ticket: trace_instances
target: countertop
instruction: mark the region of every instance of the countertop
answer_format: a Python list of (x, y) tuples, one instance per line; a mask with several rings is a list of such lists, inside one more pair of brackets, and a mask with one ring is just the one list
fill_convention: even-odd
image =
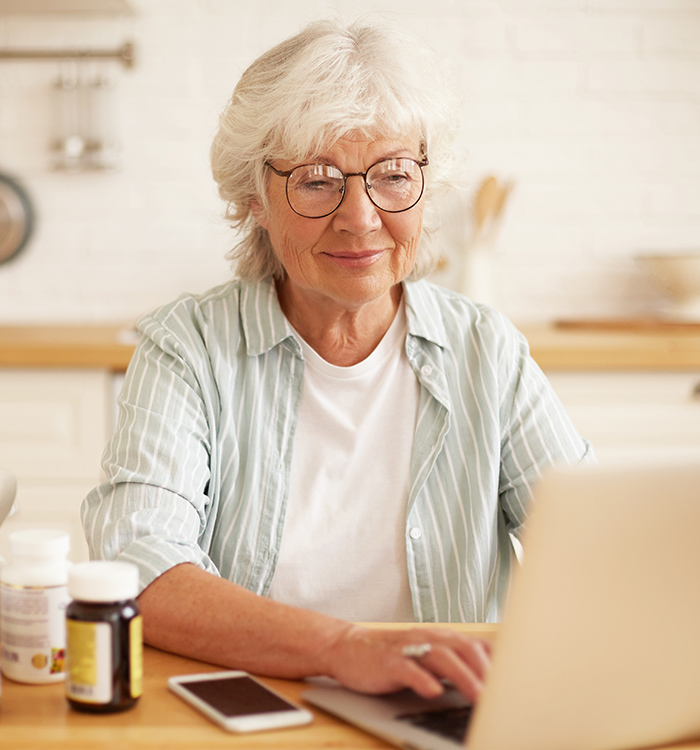
[(0, 367), (73, 368), (96, 368), (119, 372), (125, 370), (132, 356), (136, 341), (136, 334), (127, 326), (113, 325), (55, 326), (49, 325), (31, 326), (0, 326)]
[[(532, 356), (545, 371), (643, 370), (675, 370), (700, 371), (700, 324), (675, 325), (641, 321), (614, 323), (599, 321), (588, 324), (584, 321), (544, 325), (523, 325), (519, 327), (530, 342)], [(137, 340), (129, 326), (112, 325), (60, 326), (0, 326), (0, 367), (57, 368), (98, 368), (118, 372), (125, 371)]]
[(700, 371), (700, 324), (673, 324), (656, 321), (633, 320), (629, 321), (564, 321), (548, 325), (530, 326), (525, 325), (519, 327), (528, 340), (532, 356), (544, 371)]

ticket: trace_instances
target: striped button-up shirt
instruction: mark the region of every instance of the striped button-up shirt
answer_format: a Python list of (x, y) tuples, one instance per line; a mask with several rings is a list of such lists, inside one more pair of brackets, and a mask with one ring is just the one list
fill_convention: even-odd
[[(82, 506), (82, 519), (92, 557), (130, 561), (139, 565), (142, 588), (174, 565), (189, 562), (265, 596), (275, 573), (283, 530), (304, 369), (302, 351), (280, 307), (273, 282), (248, 283), (235, 280), (200, 296), (186, 295), (140, 320), (141, 335), (120, 396), (118, 426), (102, 457), (107, 480), (89, 494)], [(407, 567), (416, 621), (497, 621), (515, 559), (510, 536), (521, 534), (535, 482), (547, 465), (580, 461), (589, 453), (589, 446), (577, 433), (541, 371), (530, 357), (525, 339), (502, 314), (425, 281), (404, 283), (408, 331), (405, 350), (420, 387), (405, 525)]]

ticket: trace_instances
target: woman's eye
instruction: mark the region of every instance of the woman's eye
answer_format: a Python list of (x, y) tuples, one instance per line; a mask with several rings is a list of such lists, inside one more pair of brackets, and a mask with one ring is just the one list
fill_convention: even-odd
[(385, 181), (389, 183), (401, 183), (407, 181), (409, 178), (407, 174), (403, 172), (386, 173), (382, 178)]
[(391, 159), (380, 163), (372, 170), (368, 176), (369, 180), (373, 186), (380, 189), (393, 190), (403, 189), (412, 183), (416, 181), (416, 177), (414, 164), (411, 160), (405, 159)]
[(333, 176), (328, 174), (328, 168), (323, 165), (318, 165), (305, 170), (300, 170), (299, 174), (293, 174), (290, 180), (290, 187), (295, 190), (306, 192), (327, 192), (335, 191), (342, 182), (342, 178), (338, 179)]
[(394, 172), (387, 171), (373, 179), (371, 184), (375, 189), (384, 190), (389, 190), (393, 191), (405, 189), (409, 185), (411, 181), (410, 177), (407, 173), (398, 171)]
[(296, 189), (312, 192), (330, 190), (334, 189), (335, 185), (332, 181), (315, 178), (300, 182), (296, 187)]

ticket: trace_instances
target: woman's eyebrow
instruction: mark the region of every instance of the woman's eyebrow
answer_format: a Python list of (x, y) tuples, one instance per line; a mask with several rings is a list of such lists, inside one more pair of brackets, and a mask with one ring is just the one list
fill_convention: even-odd
[[(385, 160), (395, 158), (403, 158), (420, 159), (422, 155), (416, 157), (413, 153), (410, 147), (401, 147), (380, 156), (373, 160), (372, 164)], [(336, 164), (332, 161), (330, 157), (322, 156), (316, 156), (304, 161), (298, 163), (301, 164), (324, 164), (338, 168)]]

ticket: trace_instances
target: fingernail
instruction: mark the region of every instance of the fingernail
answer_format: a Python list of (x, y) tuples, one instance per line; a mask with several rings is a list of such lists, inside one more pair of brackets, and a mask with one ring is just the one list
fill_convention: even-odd
[(433, 686), (431, 691), (432, 693), (432, 697), (437, 697), (441, 696), (444, 692), (445, 689), (444, 686), (439, 683), (438, 683)]

